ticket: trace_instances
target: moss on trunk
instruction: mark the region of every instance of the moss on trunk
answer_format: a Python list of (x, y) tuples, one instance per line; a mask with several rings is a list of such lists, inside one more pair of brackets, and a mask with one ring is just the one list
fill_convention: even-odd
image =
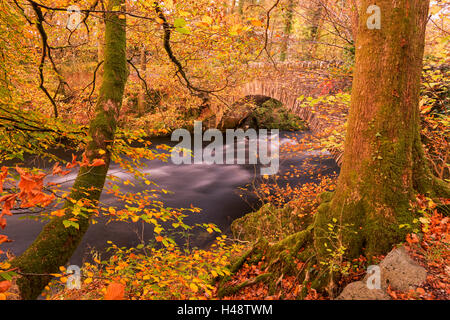
[[(368, 16), (365, 12), (371, 2), (366, 0), (361, 2), (361, 8), (356, 45), (356, 60), (349, 121), (346, 138), (343, 164), (335, 194), (327, 208), (323, 208), (316, 217), (315, 228), (315, 247), (320, 255), (325, 255), (324, 246), (328, 241), (327, 225), (334, 217), (341, 226), (347, 225), (354, 231), (342, 234), (343, 242), (348, 251), (348, 258), (354, 258), (363, 252), (369, 259), (374, 255), (385, 253), (395, 244), (404, 239), (406, 230), (398, 228), (400, 224), (411, 224), (415, 214), (410, 211), (410, 203), (414, 198), (417, 191), (431, 191), (429, 186), (425, 186), (425, 181), (432, 179), (424, 158), (419, 137), (420, 122), (418, 106), (425, 33), (429, 1), (417, 0), (404, 0), (394, 3), (388, 0), (380, 1), (376, 4), (381, 8), (381, 29), (368, 29), (366, 23)], [(421, 178), (416, 178), (419, 171)]]
[[(105, 57), (103, 78), (96, 110), (96, 117), (91, 121), (89, 132), (91, 139), (85, 151), (88, 161), (102, 158), (106, 165), (93, 167), (81, 167), (74, 184), (69, 199), (87, 201), (88, 209), (96, 206), (102, 192), (110, 161), (110, 147), (114, 139), (118, 117), (127, 76), (125, 18), (114, 12), (106, 14), (105, 46), (104, 53)], [(77, 247), (88, 228), (92, 211), (83, 210), (84, 215), (77, 215), (79, 228), (65, 227), (63, 221), (73, 217), (72, 209), (74, 205), (68, 200), (65, 204), (66, 213), (64, 217), (54, 219), (46, 225), (33, 243), (24, 253), (13, 260), (13, 266), (18, 268), (23, 275), (17, 281), (23, 299), (33, 299), (37, 298), (50, 279), (50, 276), (40, 276), (32, 274), (46, 274), (58, 272), (58, 267), (66, 264)], [(108, 11), (115, 11), (125, 4), (125, 0), (109, 0), (107, 6)]]
[(375, 255), (387, 253), (395, 244), (404, 241), (407, 230), (400, 228), (400, 224), (412, 224), (415, 215), (410, 205), (418, 192), (434, 197), (449, 197), (449, 185), (433, 177), (425, 159), (420, 139), (419, 90), (424, 46), (425, 28), (428, 15), (429, 1), (422, 0), (376, 1), (382, 12), (382, 29), (369, 30), (366, 25), (368, 15), (364, 12), (373, 1), (361, 0), (356, 47), (356, 60), (351, 104), (342, 167), (335, 192), (322, 195), (322, 202), (312, 224), (305, 230), (290, 236), (275, 244), (267, 245), (263, 250), (272, 279), (282, 274), (297, 272), (294, 259), (300, 259), (308, 265), (299, 276), (299, 281), (311, 281), (314, 288), (326, 288), (332, 295), (334, 272), (326, 268), (309, 268), (317, 264), (326, 266), (336, 257), (335, 252), (341, 250), (343, 259), (351, 259), (364, 254), (369, 260)]

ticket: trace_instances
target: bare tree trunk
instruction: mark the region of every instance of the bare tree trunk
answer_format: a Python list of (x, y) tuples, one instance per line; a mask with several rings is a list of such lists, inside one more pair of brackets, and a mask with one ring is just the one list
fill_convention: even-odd
[(231, 0), (231, 3), (230, 14), (233, 14), (235, 10), (236, 0)]
[[(138, 97), (138, 101), (137, 105), (138, 109), (138, 116), (142, 116), (145, 112), (146, 98), (146, 94), (145, 87), (143, 84), (142, 87)], [(141, 51), (140, 54), (140, 64), (141, 72), (140, 70), (141, 75), (145, 80), (146, 78), (146, 66), (147, 62), (146, 55), (146, 50), (145, 45), (142, 45)]]
[(294, 0), (289, 0), (286, 10), (285, 15), (285, 20), (284, 37), (281, 48), (280, 59), (281, 61), (285, 61), (287, 59), (289, 43), (289, 39), (292, 32), (293, 17), (294, 5)]
[(246, 0), (237, 0), (239, 1), (238, 6), (238, 12), (241, 14), (243, 14), (244, 9), (244, 5)]
[[(97, 52), (97, 62), (100, 63), (104, 60), (104, 32), (105, 27), (103, 19), (99, 19), (98, 23), (97, 38), (97, 47), (98, 45)], [(103, 72), (101, 71), (101, 67), (98, 71), (98, 76), (99, 74), (98, 80), (101, 80), (101, 76)]]
[(304, 56), (306, 60), (310, 60), (314, 57), (314, 53), (316, 49), (317, 45), (316, 43), (318, 38), (319, 33), (319, 29), (322, 17), (323, 8), (320, 2), (315, 1), (317, 0), (313, 0), (308, 3), (306, 10), (307, 22), (307, 27), (304, 34), (306, 43), (304, 47)]

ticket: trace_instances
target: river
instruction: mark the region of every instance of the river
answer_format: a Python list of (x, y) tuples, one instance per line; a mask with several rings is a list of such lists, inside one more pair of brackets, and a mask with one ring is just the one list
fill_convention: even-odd
[[(197, 164), (175, 165), (170, 162), (163, 162), (159, 160), (143, 160), (149, 165), (141, 170), (150, 174), (150, 178), (160, 186), (172, 192), (161, 197), (166, 206), (177, 208), (187, 208), (192, 205), (202, 209), (201, 213), (194, 214), (185, 220), (188, 224), (201, 223), (215, 223), (225, 234), (230, 234), (230, 226), (232, 221), (258, 208), (261, 204), (254, 196), (248, 195), (241, 196), (238, 190), (258, 178), (259, 170), (255, 170), (255, 166), (245, 165), (218, 165)], [(80, 265), (85, 259), (89, 260), (89, 253), (93, 248), (104, 256), (108, 245), (105, 241), (110, 240), (119, 246), (129, 247), (139, 245), (141, 236), (146, 241), (154, 238), (152, 227), (146, 226), (142, 231), (142, 223), (109, 222), (104, 218), (99, 218), (97, 223), (90, 226), (81, 243), (71, 258), (69, 263)], [(21, 254), (33, 241), (42, 229), (44, 222), (36, 221), (29, 219), (23, 219), (23, 215), (18, 214), (7, 218), (7, 227), (1, 232), (8, 236), (14, 242), (2, 244), (2, 250), (8, 250), (15, 255)], [(339, 170), (338, 166), (329, 156), (325, 158), (316, 153), (304, 152), (294, 156), (284, 157), (283, 153), (280, 154), (280, 173), (294, 166), (300, 168), (305, 165), (317, 164), (315, 172), (326, 175)], [(307, 132), (288, 133), (280, 132), (280, 145), (297, 143), (311, 133)], [(214, 238), (206, 232), (196, 232), (191, 239), (192, 243), (199, 247), (206, 248)], [(113, 174), (124, 180), (133, 181), (133, 176), (122, 170), (118, 165), (113, 163), (110, 167), (109, 174)], [(76, 171), (63, 177), (53, 178), (55, 182), (61, 183), (68, 190), (76, 176)], [(300, 184), (316, 180), (315, 175), (305, 175), (290, 179), (290, 184)], [(104, 205), (115, 205), (116, 198), (104, 191), (100, 200)], [(137, 192), (143, 188), (142, 186), (125, 185), (120, 183), (122, 191)], [(160, 138), (151, 141), (156, 145), (160, 143), (174, 145), (168, 138)], [(51, 167), (48, 162), (44, 167)], [(294, 135), (297, 139), (291, 139)]]

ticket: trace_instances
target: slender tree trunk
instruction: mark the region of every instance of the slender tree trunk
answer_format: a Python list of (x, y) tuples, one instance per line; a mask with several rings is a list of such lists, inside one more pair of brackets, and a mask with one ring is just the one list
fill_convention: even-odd
[(235, 10), (236, 0), (231, 0), (231, 6), (229, 14), (233, 14)]
[(245, 0), (239, 0), (238, 7), (238, 12), (241, 14), (243, 14), (244, 8)]
[[(142, 87), (138, 97), (138, 116), (142, 116), (145, 112), (146, 98), (145, 86), (143, 84)], [(141, 51), (140, 54), (140, 61), (141, 75), (145, 80), (146, 78), (146, 67), (147, 63), (145, 45), (142, 45)]]
[[(96, 117), (91, 121), (89, 134), (92, 139), (85, 150), (85, 154), (91, 163), (94, 159), (103, 159), (106, 165), (91, 167), (81, 167), (71, 192), (70, 199), (88, 202), (88, 212), (85, 208), (79, 216), (73, 216), (74, 203), (67, 201), (65, 205), (67, 215), (53, 220), (46, 225), (31, 246), (21, 255), (13, 261), (13, 265), (19, 268), (21, 273), (34, 273), (45, 274), (57, 272), (59, 266), (66, 264), (77, 247), (89, 226), (89, 221), (93, 210), (96, 206), (101, 195), (110, 162), (110, 154), (109, 149), (114, 139), (118, 115), (121, 107), (124, 88), (127, 77), (125, 16), (114, 13), (106, 13), (106, 21), (104, 60), (104, 72), (98, 102), (96, 106)], [(26, 275), (19, 278), (17, 282), (23, 299), (35, 299), (41, 292), (51, 277), (47, 276)], [(112, 12), (116, 8), (125, 5), (125, 0), (108, 0), (107, 5), (107, 10)], [(72, 227), (67, 228), (63, 225), (63, 221), (73, 217), (78, 219), (79, 229)]]
[[(105, 45), (104, 41), (105, 31), (105, 21), (103, 16), (100, 16), (102, 17), (98, 19), (97, 32), (97, 63), (101, 63), (104, 59), (104, 51)], [(101, 83), (103, 73), (103, 69), (104, 68), (100, 67), (97, 72), (96, 78), (99, 84), (100, 83)], [(101, 10), (105, 10), (104, 6)]]
[(285, 20), (284, 37), (281, 48), (280, 59), (281, 61), (285, 61), (287, 58), (289, 42), (289, 39), (292, 32), (293, 16), (294, 4), (294, 0), (289, 0), (286, 10), (285, 15)]
[(309, 2), (306, 9), (307, 19), (307, 27), (305, 31), (305, 39), (307, 43), (304, 47), (304, 55), (306, 60), (311, 60), (314, 56), (314, 52), (317, 46), (316, 44), (319, 33), (319, 29), (321, 21), (323, 6), (319, 3), (314, 0)]
[(356, 257), (363, 253), (370, 258), (374, 255), (383, 254), (390, 250), (394, 244), (404, 241), (407, 228), (399, 228), (400, 224), (411, 224), (415, 214), (410, 211), (410, 202), (413, 201), (417, 192), (433, 195), (448, 195), (448, 185), (433, 178), (425, 160), (420, 139), (419, 96), (420, 80), (424, 47), (425, 30), (428, 14), (429, 0), (380, 0), (376, 3), (381, 9), (381, 29), (369, 30), (366, 23), (370, 15), (365, 13), (369, 5), (373, 5), (373, 0), (361, 0), (356, 45), (356, 61), (350, 111), (342, 166), (336, 190), (331, 202), (323, 203), (316, 218), (314, 229), (315, 246), (322, 256), (327, 255), (324, 243), (328, 242), (327, 224), (335, 219), (340, 226), (348, 226), (342, 233), (342, 239), (350, 257)]

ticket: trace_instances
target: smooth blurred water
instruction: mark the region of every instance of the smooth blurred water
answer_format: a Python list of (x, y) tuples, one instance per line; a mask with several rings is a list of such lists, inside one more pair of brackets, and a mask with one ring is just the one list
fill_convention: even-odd
[[(202, 209), (201, 213), (194, 214), (185, 220), (188, 224), (203, 223), (215, 223), (223, 232), (228, 233), (232, 221), (256, 209), (260, 204), (254, 196), (241, 197), (238, 192), (238, 188), (247, 185), (259, 176), (258, 165), (227, 165), (205, 164), (176, 165), (158, 160), (144, 161), (149, 165), (143, 171), (150, 174), (150, 179), (155, 182), (162, 188), (169, 190), (174, 193), (164, 194), (161, 199), (167, 206), (175, 208), (187, 208), (192, 205)], [(106, 225), (106, 218), (99, 218), (97, 224), (91, 225), (78, 248), (72, 257), (70, 263), (79, 265), (93, 247), (103, 255), (108, 246), (106, 241), (110, 240), (119, 246), (134, 246), (140, 243), (140, 236), (146, 241), (154, 238), (151, 226), (147, 225), (142, 229), (142, 223), (111, 222)], [(22, 214), (7, 217), (8, 225), (2, 232), (15, 242), (2, 244), (2, 250), (9, 250), (16, 255), (21, 254), (33, 241), (41, 230), (44, 223), (26, 219), (21, 219)], [(307, 163), (315, 162), (320, 164), (322, 175), (338, 170), (336, 163), (330, 159), (322, 159), (319, 154), (303, 153), (284, 159), (281, 153), (280, 172), (292, 166), (300, 168)], [(207, 247), (214, 237), (206, 232), (197, 231), (190, 240), (195, 246)], [(134, 181), (133, 176), (125, 172), (116, 164), (112, 164), (108, 174), (113, 174), (123, 180)], [(60, 183), (68, 190), (76, 177), (76, 171), (63, 177), (52, 178), (48, 180)], [(116, 204), (116, 199), (111, 195), (103, 192), (100, 201), (106, 206)], [(145, 185), (128, 186), (121, 183), (121, 190), (135, 193), (143, 189)], [(315, 179), (309, 175), (305, 175), (298, 178), (292, 178), (290, 184), (301, 184)], [(297, 143), (288, 137), (293, 133), (280, 133), (280, 144), (291, 143)], [(156, 139), (152, 141), (154, 145), (161, 143), (171, 145), (177, 144), (167, 139)], [(296, 141), (300, 141), (303, 136), (310, 133), (298, 132)], [(50, 167), (52, 164), (41, 164), (41, 167)]]

